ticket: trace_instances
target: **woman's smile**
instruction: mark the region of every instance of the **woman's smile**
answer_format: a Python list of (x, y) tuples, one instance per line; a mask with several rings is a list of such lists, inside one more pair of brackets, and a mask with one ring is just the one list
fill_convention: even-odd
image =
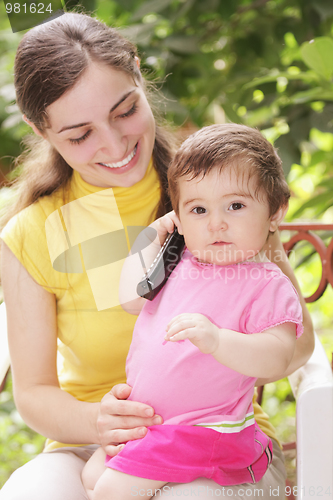
[(97, 163), (100, 165), (110, 168), (115, 169), (119, 169), (128, 165), (134, 157), (136, 155), (138, 144), (136, 144), (136, 145), (132, 152), (123, 160), (116, 163), (109, 163), (103, 162)]

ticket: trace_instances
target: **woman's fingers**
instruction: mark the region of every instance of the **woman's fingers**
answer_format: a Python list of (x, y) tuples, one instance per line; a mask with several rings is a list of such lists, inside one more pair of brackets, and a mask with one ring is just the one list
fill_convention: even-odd
[[(125, 442), (143, 438), (147, 432), (147, 427), (154, 425), (161, 424), (163, 421), (161, 417), (155, 416), (155, 418), (150, 421), (144, 421), (144, 425), (139, 425), (136, 427), (132, 427), (133, 420), (128, 428), (124, 427), (119, 427), (125, 424), (120, 422), (115, 419), (113, 422), (114, 428), (112, 429), (105, 430), (101, 438), (101, 444), (107, 453), (113, 455), (107, 451), (107, 446), (117, 447), (122, 443), (127, 443)], [(128, 419), (131, 417), (124, 417), (124, 419)], [(119, 452), (119, 448), (118, 451), (112, 450), (117, 453)]]
[(116, 429), (108, 432), (105, 436), (105, 444), (102, 448), (106, 449), (106, 446), (112, 445), (113, 446), (118, 446), (125, 443), (129, 441), (140, 439), (144, 437), (148, 433), (147, 427), (139, 427), (132, 429)]
[(136, 416), (145, 418), (149, 418), (154, 416), (154, 409), (148, 405), (138, 402), (119, 399), (111, 392), (107, 394), (102, 398), (101, 404), (101, 408), (100, 413), (105, 414), (111, 416)]
[(97, 422), (97, 426), (100, 438), (100, 441), (105, 451), (107, 446), (113, 446), (112, 450), (115, 454), (119, 452), (118, 443), (126, 442), (130, 440), (142, 438), (146, 434), (148, 426), (162, 424), (163, 420), (160, 416), (154, 414), (154, 409), (146, 404), (133, 401), (129, 401), (126, 399), (129, 395), (131, 391), (131, 387), (126, 384), (119, 384), (112, 389), (109, 393), (104, 396), (100, 404), (100, 410)]
[(111, 389), (110, 394), (111, 394), (117, 399), (127, 399), (129, 396), (131, 392), (132, 388), (127, 384), (117, 384)]
[(162, 424), (163, 420), (161, 416), (155, 415), (149, 418), (134, 416), (109, 415), (109, 416), (99, 421), (100, 428), (105, 432), (112, 432), (120, 430), (125, 430), (154, 425)]

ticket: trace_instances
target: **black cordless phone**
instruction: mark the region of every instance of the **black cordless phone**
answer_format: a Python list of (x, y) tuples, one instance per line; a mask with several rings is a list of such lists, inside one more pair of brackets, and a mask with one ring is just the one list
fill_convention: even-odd
[(185, 242), (183, 236), (178, 233), (176, 228), (173, 233), (168, 236), (161, 249), (158, 253), (147, 273), (142, 279), (137, 286), (137, 292), (139, 296), (152, 301), (154, 298), (163, 287), (170, 275), (181, 259), (185, 246)]

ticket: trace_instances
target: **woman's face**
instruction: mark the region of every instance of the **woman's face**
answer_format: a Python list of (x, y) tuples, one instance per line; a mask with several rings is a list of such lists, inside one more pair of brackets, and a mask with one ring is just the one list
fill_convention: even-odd
[(155, 139), (155, 124), (151, 109), (141, 86), (135, 84), (132, 78), (124, 72), (100, 63), (92, 63), (75, 86), (46, 109), (50, 124), (43, 134), (44, 138), (48, 140), (74, 170), (78, 171), (85, 181), (95, 186), (106, 187), (120, 186), (129, 187), (141, 180), (144, 176), (151, 157)]

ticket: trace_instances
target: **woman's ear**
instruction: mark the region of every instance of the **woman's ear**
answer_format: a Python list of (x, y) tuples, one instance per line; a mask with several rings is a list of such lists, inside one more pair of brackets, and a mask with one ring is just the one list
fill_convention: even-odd
[(135, 57), (135, 61), (139, 70), (140, 70), (140, 60), (136, 55)]
[(26, 115), (23, 115), (22, 117), (23, 121), (29, 125), (31, 127), (35, 134), (44, 138), (44, 136), (40, 130), (36, 127), (36, 125), (27, 118)]
[(269, 231), (273, 233), (277, 230), (279, 226), (282, 222), (288, 210), (289, 205), (287, 202), (285, 205), (279, 208), (275, 214), (270, 217), (270, 226)]

